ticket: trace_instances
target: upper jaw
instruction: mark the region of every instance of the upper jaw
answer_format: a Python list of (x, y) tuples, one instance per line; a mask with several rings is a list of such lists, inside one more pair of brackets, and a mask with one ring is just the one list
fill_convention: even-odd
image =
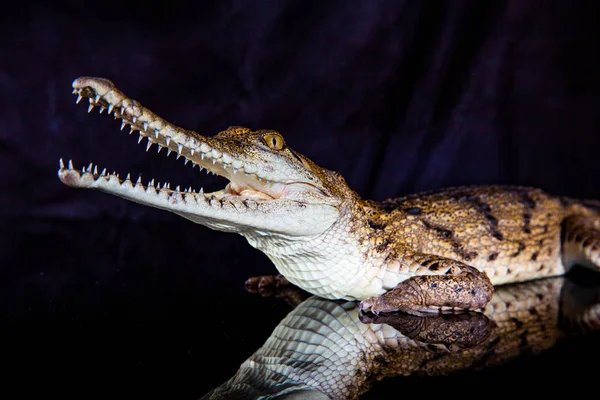
[[(332, 202), (323, 192), (307, 182), (281, 182), (282, 177), (280, 171), (263, 169), (252, 157), (245, 157), (241, 154), (236, 154), (240, 148), (225, 140), (202, 136), (196, 132), (180, 128), (161, 118), (135, 100), (128, 97), (110, 81), (102, 78), (82, 77), (73, 81), (73, 93), (77, 95), (77, 104), (84, 98), (89, 100), (88, 113), (97, 107), (101, 113), (105, 110), (116, 119), (122, 119), (121, 130), (128, 126), (130, 127), (130, 134), (137, 130), (139, 134), (138, 144), (145, 138), (147, 139), (146, 152), (156, 143), (158, 153), (165, 147), (168, 154), (175, 151), (178, 160), (182, 156), (186, 165), (189, 161), (193, 165), (229, 179), (231, 183), (226, 189), (214, 194), (221, 195), (236, 195), (241, 194), (254, 199), (278, 199), (283, 197), (300, 201), (312, 202), (315, 197), (320, 201)], [(262, 164), (270, 164), (263, 160)]]
[(130, 125), (130, 134), (139, 130), (139, 143), (146, 137), (148, 141), (146, 148), (147, 152), (156, 143), (159, 152), (166, 147), (168, 155), (173, 151), (177, 153), (177, 158), (184, 157), (185, 161), (206, 169), (216, 174), (241, 182), (248, 181), (269, 183), (269, 179), (252, 163), (245, 162), (224, 150), (220, 144), (212, 138), (204, 137), (193, 131), (183, 129), (172, 124), (158, 116), (135, 100), (129, 98), (114, 86), (112, 82), (106, 79), (89, 77), (81, 77), (73, 81), (73, 93), (78, 96), (77, 103), (86, 97), (89, 101), (88, 113), (92, 111), (95, 107), (99, 107), (100, 113), (107, 109), (108, 114), (113, 114), (116, 119), (122, 119), (121, 130)]

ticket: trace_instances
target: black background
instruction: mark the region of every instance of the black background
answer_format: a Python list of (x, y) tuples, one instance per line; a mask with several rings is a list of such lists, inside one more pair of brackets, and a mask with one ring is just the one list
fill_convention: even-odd
[[(86, 113), (86, 104), (75, 105), (70, 82), (80, 75), (110, 78), (122, 91), (174, 123), (210, 136), (232, 125), (281, 130), (289, 146), (325, 167), (339, 171), (363, 197), (377, 199), (458, 184), (508, 183), (537, 186), (555, 193), (584, 198), (600, 198), (599, 70), (598, 3), (593, 1), (515, 1), (226, 1), (204, 2), (17, 2), (5, 7), (0, 19), (0, 211), (1, 222), (0, 317), (6, 326), (4, 360), (15, 374), (35, 383), (38, 376), (53, 377), (50, 386), (19, 386), (51, 393), (78, 393), (73, 382), (83, 383), (91, 393), (132, 393), (134, 398), (161, 392), (171, 398), (196, 398), (231, 376), (246, 357), (259, 347), (289, 309), (285, 304), (246, 293), (243, 284), (248, 276), (275, 273), (272, 264), (237, 235), (214, 232), (173, 215), (104, 194), (67, 188), (56, 177), (59, 157), (72, 158), (78, 167), (91, 161), (111, 170), (208, 190), (221, 189), (225, 180), (200, 174), (171, 155), (147, 153), (109, 117)], [(586, 362), (598, 357), (597, 337), (557, 348), (536, 360), (477, 377), (477, 381), (491, 386), (501, 378), (526, 382), (530, 374), (542, 377), (537, 381), (583, 379)], [(380, 386), (379, 393), (402, 390), (410, 381), (397, 380)]]

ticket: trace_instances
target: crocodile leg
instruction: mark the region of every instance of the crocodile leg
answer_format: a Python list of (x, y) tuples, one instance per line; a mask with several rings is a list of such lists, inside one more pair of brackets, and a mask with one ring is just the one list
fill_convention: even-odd
[(422, 255), (423, 259), (418, 261), (423, 265), (428, 265), (431, 274), (414, 276), (402, 282), (392, 289), (378, 297), (371, 297), (361, 301), (360, 310), (373, 312), (375, 314), (399, 311), (417, 315), (448, 310), (476, 310), (484, 307), (490, 300), (494, 291), (492, 283), (485, 273), (481, 272), (475, 268), (454, 260), (440, 257)]
[(267, 291), (271, 292), (283, 286), (289, 285), (288, 281), (283, 275), (279, 274), (277, 275), (273, 275), (255, 276), (250, 278), (245, 282), (245, 286), (247, 290), (253, 293), (258, 293), (263, 294), (262, 291)]
[(284, 276), (279, 274), (280, 275), (271, 275), (251, 277), (245, 283), (246, 290), (251, 293), (257, 293), (264, 297), (268, 297), (272, 296), (279, 299), (282, 299), (291, 306), (295, 307), (307, 298), (309, 297), (309, 294), (302, 289), (290, 283)]
[(563, 235), (562, 239), (563, 263), (567, 269), (576, 264), (600, 271), (600, 219), (581, 216), (573, 216), (565, 219), (563, 223)]

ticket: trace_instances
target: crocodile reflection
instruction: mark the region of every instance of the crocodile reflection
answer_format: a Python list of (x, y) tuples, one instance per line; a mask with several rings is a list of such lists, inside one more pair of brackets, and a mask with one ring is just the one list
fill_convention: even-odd
[(524, 354), (536, 354), (553, 346), (559, 339), (598, 330), (600, 326), (600, 286), (580, 287), (567, 278), (558, 277), (497, 288), (492, 300), (481, 313), (452, 314), (421, 317), (399, 314), (376, 317), (358, 313), (358, 303), (325, 300), (317, 297), (311, 297), (303, 301), (282, 320), (262, 347), (246, 360), (232, 378), (207, 394), (201, 399), (354, 399), (369, 390), (372, 383), (385, 377), (417, 375), (433, 376), (446, 375), (463, 370), (477, 370), (503, 364)]

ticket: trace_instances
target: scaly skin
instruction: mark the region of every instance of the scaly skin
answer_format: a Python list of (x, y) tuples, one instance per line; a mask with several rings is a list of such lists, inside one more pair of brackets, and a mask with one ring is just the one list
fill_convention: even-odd
[[(502, 365), (526, 355), (536, 355), (554, 346), (558, 341), (596, 332), (600, 329), (600, 287), (578, 287), (563, 276), (500, 287), (482, 312), (450, 315), (433, 315), (421, 317), (397, 313), (360, 323), (357, 304), (326, 301), (317, 297), (311, 297), (300, 304), (283, 319), (263, 345), (243, 363), (233, 377), (201, 398), (207, 400), (244, 398), (343, 399), (357, 399), (371, 388), (373, 383), (389, 377), (400, 379), (404, 376), (439, 376), (468, 371), (475, 371)], [(428, 387), (426, 380), (422, 387)]]
[(147, 151), (154, 143), (198, 166), (231, 180), (226, 188), (218, 192), (208, 193), (154, 186), (154, 179), (147, 185), (100, 171), (92, 164), (80, 171), (60, 161), (59, 177), (66, 185), (100, 190), (146, 205), (170, 211), (213, 229), (241, 234), (256, 248), (264, 252), (289, 281), (313, 294), (330, 299), (362, 300), (361, 307), (376, 313), (396, 310), (418, 313), (450, 309), (480, 309), (489, 301), (496, 285), (562, 274), (577, 262), (597, 268), (600, 252), (600, 217), (597, 204), (556, 197), (534, 188), (492, 186), (452, 188), (380, 202), (361, 199), (346, 183), (340, 174), (321, 167), (287, 147), (282, 136), (276, 131), (231, 127), (211, 138), (172, 125), (121, 92), (109, 80), (82, 76), (73, 82), (74, 93), (90, 102), (89, 111), (96, 106), (122, 120), (122, 128), (131, 124), (131, 131), (139, 130), (141, 140), (147, 138)]

